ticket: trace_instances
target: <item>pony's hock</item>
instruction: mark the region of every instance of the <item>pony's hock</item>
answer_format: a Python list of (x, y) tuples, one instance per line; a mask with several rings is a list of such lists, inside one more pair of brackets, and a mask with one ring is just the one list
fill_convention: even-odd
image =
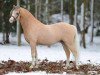
[(61, 22), (49, 25), (46, 25), (42, 23), (38, 20), (27, 10), (21, 7), (15, 6), (13, 6), (13, 8), (11, 12), (11, 16), (9, 20), (10, 23), (12, 23), (16, 20), (20, 20), (18, 21), (20, 22), (23, 29), (24, 34), (26, 41), (30, 44), (31, 48), (32, 61), (32, 65), (30, 66), (35, 66), (36, 63), (37, 65), (37, 52), (36, 45), (40, 44), (42, 45), (46, 45), (48, 46), (55, 43), (60, 42), (61, 42), (65, 52), (67, 60), (66, 67), (70, 66), (69, 65), (70, 56), (70, 52), (72, 52), (72, 54), (73, 54), (75, 58), (76, 66), (77, 68), (78, 55), (77, 42), (78, 44), (77, 39), (77, 31), (76, 27), (67, 23)]

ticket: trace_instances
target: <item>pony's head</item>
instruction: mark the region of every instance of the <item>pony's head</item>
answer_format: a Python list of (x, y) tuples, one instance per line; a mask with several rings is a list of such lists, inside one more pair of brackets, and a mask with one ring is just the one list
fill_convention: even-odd
[(10, 13), (10, 17), (9, 22), (12, 23), (18, 19), (19, 19), (20, 15), (20, 7), (18, 6), (13, 5), (13, 8)]

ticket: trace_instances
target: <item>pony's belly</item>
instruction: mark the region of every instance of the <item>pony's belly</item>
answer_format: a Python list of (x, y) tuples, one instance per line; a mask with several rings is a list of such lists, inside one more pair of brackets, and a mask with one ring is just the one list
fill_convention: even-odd
[(49, 40), (43, 40), (38, 42), (39, 45), (48, 45), (49, 46), (56, 43), (60, 41), (61, 40), (53, 40), (47, 39)]

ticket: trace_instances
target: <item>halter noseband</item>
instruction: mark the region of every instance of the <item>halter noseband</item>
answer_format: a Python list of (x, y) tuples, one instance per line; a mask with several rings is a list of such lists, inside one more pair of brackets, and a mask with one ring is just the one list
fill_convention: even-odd
[(18, 12), (17, 17), (15, 17), (11, 15), (11, 17), (13, 17), (15, 21), (16, 21), (19, 15), (19, 14)]

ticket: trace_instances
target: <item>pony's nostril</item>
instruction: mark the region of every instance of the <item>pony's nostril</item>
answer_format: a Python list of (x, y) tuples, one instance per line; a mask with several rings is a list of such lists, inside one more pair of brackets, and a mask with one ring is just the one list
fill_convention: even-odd
[(9, 22), (12, 23), (14, 21), (11, 19), (9, 19)]

